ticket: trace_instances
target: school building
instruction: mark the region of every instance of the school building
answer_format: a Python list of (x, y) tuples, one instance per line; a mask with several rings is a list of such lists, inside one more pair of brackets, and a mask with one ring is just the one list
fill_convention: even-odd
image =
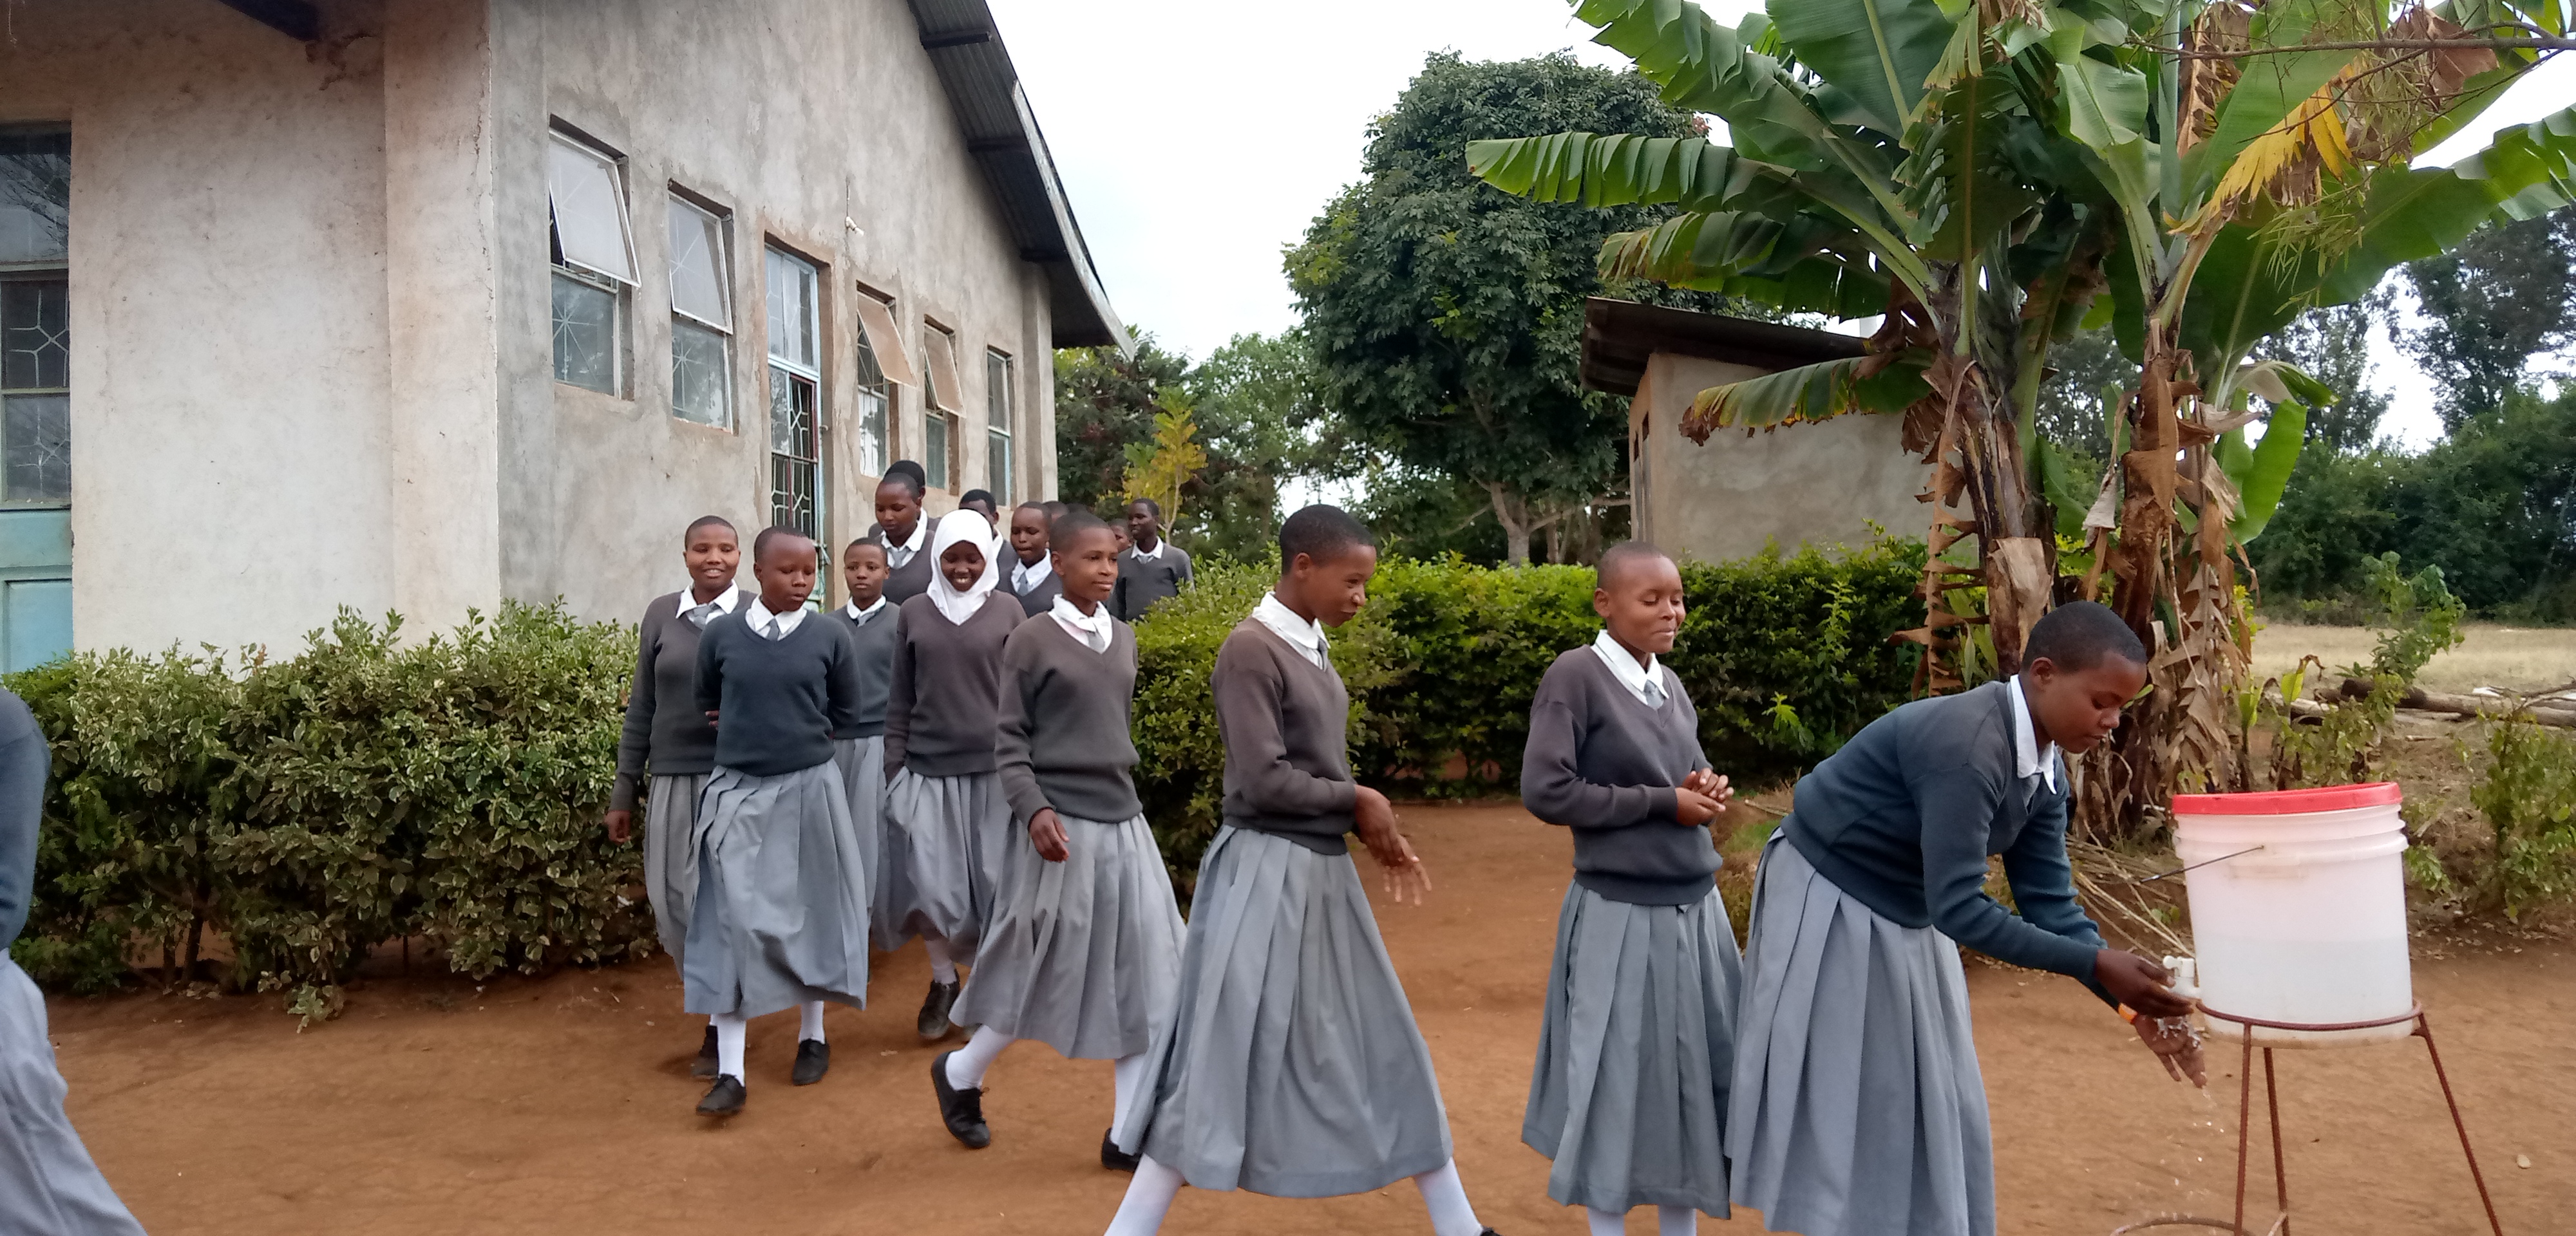
[(896, 457), (925, 463), (937, 512), (974, 487), (1010, 500), (1053, 495), (1052, 349), (1125, 341), (984, 0), (24, 0), (9, 5), (0, 62), (0, 662), (13, 669), (77, 648), (267, 644), (286, 654), (345, 605), (436, 631), (507, 599), (565, 598), (580, 615), (631, 620), (649, 597), (681, 586), (681, 528), (698, 515), (802, 528), (833, 547), (868, 528), (877, 475)]

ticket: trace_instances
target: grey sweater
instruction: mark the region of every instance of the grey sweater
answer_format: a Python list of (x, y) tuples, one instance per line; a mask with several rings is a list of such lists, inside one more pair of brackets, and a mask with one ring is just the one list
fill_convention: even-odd
[[(1032, 617), (1049, 611), (1055, 598), (1062, 595), (1062, 579), (1051, 571), (1046, 577), (1025, 594), (1014, 594), (1021, 604), (1025, 614)], [(1008, 591), (1009, 581), (1006, 567), (1003, 590)]]
[[(922, 528), (922, 549), (901, 567), (892, 569), (884, 586), (884, 595), (894, 604), (899, 606), (913, 598), (925, 594), (930, 585), (935, 566), (929, 546), (935, 543), (937, 519), (925, 514), (920, 517)], [(864, 538), (889, 549), (889, 559), (894, 544), (881, 525), (872, 525)]]
[(16, 695), (0, 687), (0, 958), (6, 958), (9, 947), (25, 927), (31, 908), (39, 830), (50, 765), (50, 745), (25, 703)]
[(899, 638), (900, 607), (890, 601), (863, 622), (852, 620), (845, 606), (832, 611), (827, 619), (842, 629), (852, 645), (858, 694), (856, 724), (846, 728), (835, 728), (834, 740), (861, 739), (879, 736), (884, 730), (895, 645)]
[[(1933, 926), (1957, 943), (2009, 963), (2066, 974), (2094, 987), (2094, 957), (2105, 941), (2076, 901), (2066, 849), (2068, 778), (2061, 758), (2054, 792), (2017, 775), (2010, 681), (1998, 681), (1962, 694), (1912, 701), (1880, 717), (1800, 780), (1784, 833), (1822, 876), (1881, 916), (1905, 927)], [(1989, 855), (2000, 855), (2018, 912), (2008, 911), (1983, 892)]]
[(996, 756), (1000, 780), (1016, 820), (1024, 823), (1047, 806), (1064, 815), (1102, 823), (1124, 822), (1142, 812), (1130, 773), (1139, 756), (1129, 733), (1137, 662), (1133, 631), (1124, 623), (1113, 623), (1109, 648), (1095, 652), (1050, 615), (1028, 619), (1012, 632), (1005, 646)]
[(1344, 835), (1353, 829), (1356, 787), (1347, 763), (1348, 694), (1336, 670), (1316, 667), (1256, 619), (1245, 619), (1222, 644), (1211, 678), (1212, 697), (1224, 750), (1222, 814), (1224, 824), (1277, 834), (1319, 853), (1347, 854)]
[(1009, 636), (1024, 617), (1015, 599), (997, 589), (965, 624), (951, 623), (926, 595), (903, 602), (884, 728), (887, 777), (907, 767), (922, 777), (942, 777), (994, 772), (1003, 648)]
[(1661, 708), (1651, 708), (1633, 696), (1589, 646), (1563, 652), (1546, 672), (1533, 699), (1521, 778), (1523, 803), (1537, 818), (1573, 830), (1575, 882), (1608, 899), (1640, 905), (1687, 905), (1707, 895), (1721, 862), (1708, 828), (1679, 826), (1674, 788), (1692, 771), (1709, 767), (1697, 738), (1697, 713), (1670, 670), (1657, 666), (1667, 697)]
[(753, 776), (771, 777), (815, 767), (832, 759), (832, 734), (857, 724), (858, 691), (854, 652), (842, 629), (820, 615), (807, 615), (785, 638), (773, 640), (751, 630), (745, 617), (748, 606), (711, 622), (702, 634), (695, 698), (702, 710), (720, 710), (713, 763)]
[[(717, 734), (696, 705), (695, 683), (701, 630), (679, 615), (685, 593), (677, 592), (656, 599), (647, 606), (640, 625), (638, 662), (629, 690), (610, 805), (612, 810), (633, 810), (645, 775), (682, 776), (708, 773), (713, 765)], [(753, 594), (737, 588), (735, 612), (754, 601)]]
[(1175, 595), (1194, 578), (1193, 564), (1186, 551), (1164, 539), (1158, 557), (1148, 560), (1132, 547), (1120, 556), (1118, 578), (1111, 601), (1113, 614), (1122, 621), (1133, 622), (1144, 614), (1156, 602)]

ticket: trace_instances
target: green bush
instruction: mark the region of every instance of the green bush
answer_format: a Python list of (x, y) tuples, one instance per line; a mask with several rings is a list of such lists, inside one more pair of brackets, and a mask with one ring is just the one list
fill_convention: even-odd
[[(1360, 779), (1400, 793), (1442, 798), (1516, 792), (1530, 697), (1557, 654), (1591, 641), (1600, 625), (1590, 606), (1594, 574), (1584, 567), (1481, 568), (1451, 561), (1388, 562), (1372, 582), (1368, 607), (1333, 638), (1333, 657), (1352, 693), (1351, 757)], [(1747, 783), (1794, 776), (1908, 695), (1916, 652), (1886, 637), (1919, 622), (1920, 545), (1899, 543), (1836, 557), (1815, 552), (1683, 567), (1689, 614), (1669, 664), (1701, 711), (1703, 745), (1717, 768)], [(1139, 626), (1138, 781), (1168, 864), (1185, 885), (1217, 824), (1223, 758), (1207, 683), (1219, 645), (1258, 603), (1276, 573), (1271, 567), (1211, 566), (1192, 590), (1159, 606)]]
[(310, 1015), (337, 1007), (339, 987), (374, 946), (417, 935), (442, 948), (454, 969), (475, 975), (640, 954), (651, 950), (650, 910), (628, 896), (640, 877), (637, 847), (611, 845), (597, 824), (612, 779), (623, 688), (635, 652), (631, 629), (574, 621), (559, 608), (509, 604), (498, 615), (420, 642), (398, 643), (399, 617), (377, 627), (347, 610), (298, 657), (110, 653), (78, 655), (7, 680), (34, 710), (55, 752), (30, 923), (12, 953), (40, 981), (87, 992), (126, 981), (136, 948), (159, 944), (163, 963), (193, 975), (200, 941), (210, 928), (232, 945), (231, 986), (294, 992), (293, 1007)]

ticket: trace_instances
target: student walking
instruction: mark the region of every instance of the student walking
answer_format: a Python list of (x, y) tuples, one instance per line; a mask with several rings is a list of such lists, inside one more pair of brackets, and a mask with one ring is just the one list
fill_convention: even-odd
[(744, 1049), (748, 1019), (797, 1007), (801, 1022), (792, 1079), (799, 1086), (820, 1081), (830, 1067), (822, 1017), (825, 1000), (864, 1008), (868, 959), (870, 879), (841, 780), (833, 766), (833, 734), (857, 729), (859, 689), (852, 642), (826, 617), (806, 612), (819, 559), (812, 541), (788, 529), (770, 528), (754, 541), (754, 570), (761, 592), (739, 612), (711, 622), (701, 640), (696, 699), (718, 727), (714, 766), (703, 791), (695, 846), (699, 881), (683, 967), (688, 1011), (713, 1017), (718, 1037), (718, 1076), (697, 1110), (708, 1116), (732, 1115), (745, 1105)]
[(1020, 601), (1025, 614), (1032, 617), (1050, 611), (1056, 598), (1064, 591), (1050, 552), (1050, 526), (1056, 516), (1047, 511), (1048, 504), (1024, 503), (1013, 511), (1009, 532), (1014, 558), (1008, 582), (1011, 593)]
[(934, 575), (933, 555), (925, 552), (936, 521), (924, 516), (922, 504), (926, 489), (925, 474), (918, 464), (903, 459), (889, 465), (873, 496), (876, 523), (865, 536), (886, 548), (890, 573), (883, 594), (897, 606), (927, 591)]
[(1735, 937), (1713, 879), (1721, 863), (1708, 825), (1722, 819), (1732, 790), (1711, 770), (1699, 744), (1695, 709), (1675, 676), (1655, 659), (1673, 648), (1685, 611), (1681, 578), (1672, 559), (1644, 543), (1627, 542), (1601, 555), (1593, 604), (1606, 625), (1593, 644), (1562, 653), (1545, 674), (1533, 700), (1522, 774), (1522, 800), (1534, 816), (1573, 833), (1575, 874), (1563, 901), (1523, 1131), (1523, 1142), (1553, 1160), (1548, 1195), (1561, 1204), (1585, 1207), (1592, 1236), (1618, 1236), (1634, 1206), (1657, 1206), (1662, 1236), (1696, 1232), (1696, 1212), (1728, 1217), (1723, 1128), (1733, 1070), (1733, 1021), (1740, 967)]
[[(2136, 1010), (2135, 1030), (2176, 1075), (2200, 1080), (2198, 1048), (2160, 965), (2109, 947), (2075, 900), (2066, 848), (2068, 785), (2062, 750), (2082, 754), (2109, 736), (2146, 681), (2146, 649), (2107, 607), (2078, 601), (2043, 615), (2025, 642), (2022, 674), (1963, 693), (1909, 702), (1872, 723), (1798, 782), (1794, 810), (1764, 849), (1756, 878), (1726, 1132), (1734, 1204), (1760, 1209), (1767, 1228), (1813, 1236), (1986, 1236), (1996, 1230), (1989, 1110), (1974, 1046), (1958, 945), (2016, 965), (2075, 977), (2107, 1002)], [(1984, 895), (1988, 855), (2001, 855), (2018, 914)]]
[(1126, 507), (1126, 528), (1132, 545), (1121, 553), (1119, 581), (1112, 610), (1119, 620), (1132, 623), (1144, 615), (1154, 603), (1176, 594), (1194, 580), (1193, 564), (1187, 552), (1163, 538), (1162, 509), (1153, 498), (1137, 498)]
[(853, 725), (834, 729), (834, 762), (840, 775), (871, 888), (871, 939), (875, 947), (886, 952), (900, 946), (904, 937), (889, 908), (901, 903), (898, 857), (885, 841), (883, 734), (895, 644), (898, 639), (899, 610), (882, 594), (889, 570), (883, 545), (860, 539), (845, 547), (842, 570), (850, 600), (829, 619), (844, 628), (853, 654), (857, 701)]
[[(976, 952), (977, 963), (954, 1009), (957, 1021), (978, 1027), (965, 1047), (934, 1059), (931, 1078), (944, 1125), (972, 1149), (990, 1144), (980, 1089), (987, 1069), (1014, 1040), (1038, 1039), (1069, 1059), (1114, 1060), (1115, 1113), (1126, 1109), (1145, 1071), (1147, 1052), (1176, 992), (1183, 927), (1165, 867), (1129, 774), (1138, 757), (1129, 735), (1137, 658), (1133, 632), (1105, 608), (1118, 574), (1115, 545), (1106, 525), (1085, 511), (1058, 518), (1052, 530), (1055, 576), (1064, 587), (1046, 615), (1019, 624), (1004, 645), (997, 770), (1013, 816), (1030, 840), (1011, 846), (1006, 898)], [(1135, 1170), (1135, 1157), (1120, 1152), (1105, 1129), (1100, 1160), (1112, 1169)]]
[(943, 1039), (953, 1028), (949, 1013), (959, 993), (958, 964), (970, 964), (998, 901), (1013, 832), (1009, 808), (995, 774), (1002, 654), (1008, 637), (1025, 616), (1015, 598), (997, 595), (999, 543), (980, 514), (962, 510), (941, 518), (929, 556), (939, 569), (928, 591), (903, 603), (890, 684), (885, 734), (888, 847), (904, 864), (895, 919), (904, 933), (921, 935), (932, 964), (932, 980), (916, 1024), (924, 1040)]
[(0, 688), (0, 1232), (72, 1236), (142, 1236), (143, 1231), (96, 1166), (64, 1111), (67, 1088), (56, 1062), (43, 995), (10, 956), (10, 947), (26, 924), (34, 891), (39, 828), (50, 765), (49, 744), (27, 706), (16, 694)]
[(1343, 835), (1357, 830), (1398, 901), (1419, 900), (1430, 884), (1383, 794), (1355, 784), (1346, 758), (1349, 697), (1328, 656), (1325, 628), (1341, 626), (1360, 610), (1378, 557), (1368, 530), (1338, 508), (1316, 505), (1292, 514), (1280, 532), (1282, 576), (1276, 588), (1223, 643), (1211, 682), (1225, 752), (1223, 825), (1200, 866), (1172, 1021), (1155, 1040), (1134, 1104), (1118, 1118), (1117, 1149), (1142, 1157), (1109, 1236), (1155, 1233), (1181, 1184), (1286, 1197), (1323, 1197), (1371, 1191), (1410, 1176), (1426, 1202), (1435, 1236), (1480, 1236), (1482, 1231), (1460, 1181), (1432, 1062), (1365, 897)]
[[(695, 686), (701, 632), (709, 623), (740, 608), (752, 595), (734, 584), (741, 552), (735, 527), (723, 518), (711, 515), (696, 519), (684, 532), (683, 551), (689, 586), (648, 603), (639, 627), (639, 657), (629, 690), (606, 829), (612, 841), (623, 845), (630, 837), (641, 785), (645, 807), (644, 871), (647, 896), (654, 913), (659, 944), (681, 965), (698, 878), (692, 839), (701, 792), (713, 765), (717, 734), (697, 703)], [(717, 1076), (716, 1028), (708, 1024), (691, 1075), (705, 1080)]]

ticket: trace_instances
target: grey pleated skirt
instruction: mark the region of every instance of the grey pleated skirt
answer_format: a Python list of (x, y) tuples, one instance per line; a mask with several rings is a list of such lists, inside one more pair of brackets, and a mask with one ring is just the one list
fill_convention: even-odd
[(1116, 1141), (1130, 1154), (1141, 1150), (1203, 1190), (1243, 1189), (1273, 1197), (1322, 1197), (1367, 1192), (1448, 1163), (1452, 1144), (1430, 1055), (1387, 954), (1351, 857), (1318, 853), (1277, 835), (1222, 828), (1203, 859), (1186, 939), (1174, 1015), (1154, 1042), (1145, 1096), (1120, 1118)]
[(142, 1236), (142, 1230), (97, 1168), (65, 1113), (66, 1087), (48, 1037), (48, 1022), (41, 992), (0, 947), (0, 1232), (72, 1236)]
[(1000, 903), (1011, 842), (1018, 831), (994, 772), (927, 778), (907, 768), (896, 773), (888, 786), (885, 811), (887, 848), (902, 865), (889, 914), (899, 936), (936, 935), (951, 942), (956, 960), (967, 963)]
[(796, 772), (760, 778), (718, 765), (702, 793), (697, 846), (699, 883), (683, 966), (685, 1008), (689, 1013), (756, 1017), (820, 999), (864, 1008), (868, 969), (869, 877), (838, 772), (829, 761)]
[(1741, 963), (1723, 902), (1715, 889), (1687, 906), (1655, 906), (1620, 903), (1574, 883), (1564, 899), (1523, 1132), (1523, 1142), (1554, 1161), (1547, 1192), (1556, 1202), (1618, 1214), (1643, 1205), (1693, 1208), (1720, 1219), (1729, 1216), (1723, 1130), (1734, 1063), (1733, 1024)]
[(977, 952), (974, 969), (951, 1015), (960, 1024), (990, 1028), (1014, 1038), (1043, 1041), (1070, 1059), (1115, 1059), (1146, 1051), (1172, 1007), (1179, 979), (1183, 925), (1156, 842), (1142, 815), (1108, 824), (1061, 815), (1069, 854), (1064, 862), (1047, 862), (1023, 836), (1010, 852), (1007, 893)]
[(892, 951), (905, 941), (893, 908), (900, 903), (901, 883), (886, 841), (883, 736), (865, 738), (835, 740), (833, 757), (871, 884), (870, 931), (872, 946), (881, 951)]
[(1904, 928), (1883, 918), (1824, 878), (1794, 846), (1775, 835), (1758, 870), (1738, 1024), (1737, 1062), (1726, 1128), (1734, 1204), (1761, 1210), (1768, 1229), (1814, 1236), (1988, 1236), (1996, 1230), (1989, 1118), (1958, 948), (1935, 928)]
[(689, 921), (697, 885), (696, 850), (693, 841), (698, 805), (708, 774), (652, 776), (648, 783), (644, 837), (644, 872), (648, 901), (653, 908), (659, 944), (682, 967)]

